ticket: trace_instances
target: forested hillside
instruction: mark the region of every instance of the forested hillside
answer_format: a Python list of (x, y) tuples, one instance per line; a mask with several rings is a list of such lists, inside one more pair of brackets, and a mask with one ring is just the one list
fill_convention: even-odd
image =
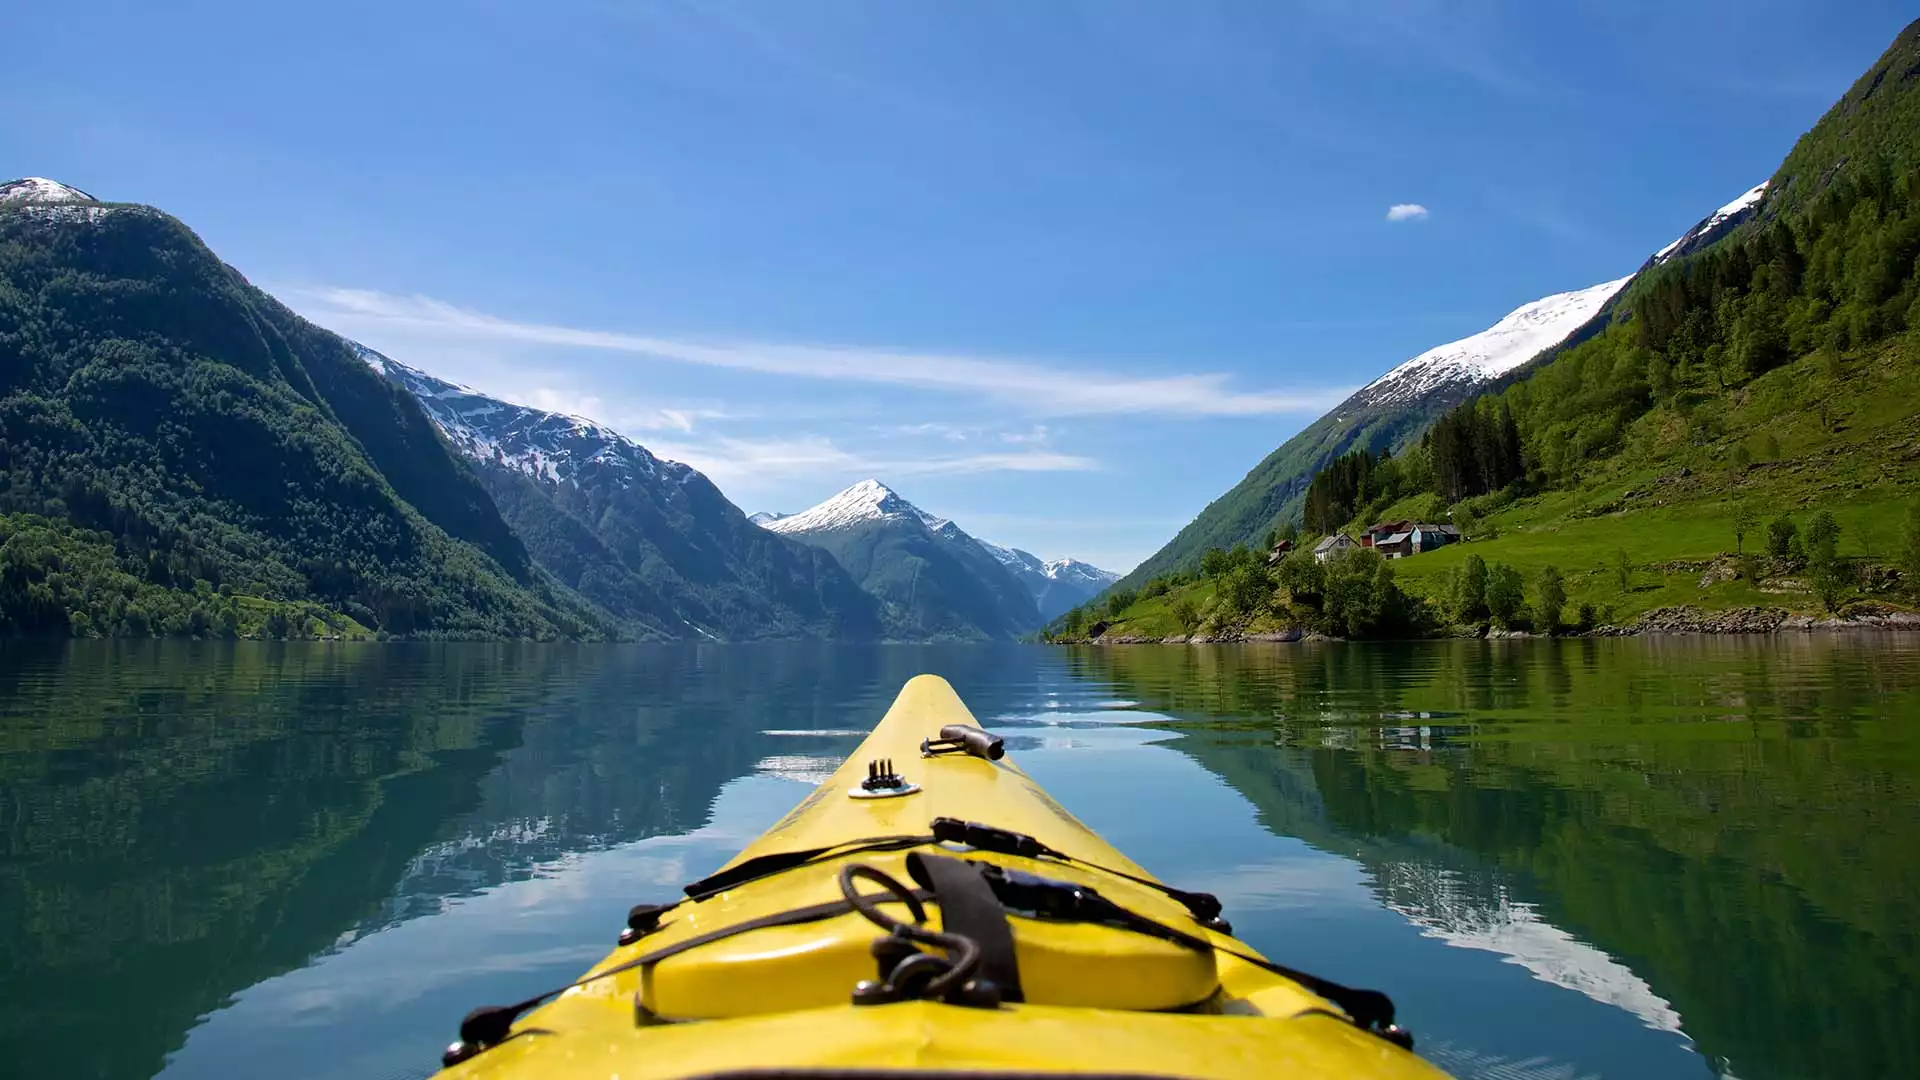
[[(1628, 623), (1662, 607), (1869, 615), (1920, 600), (1920, 166), (1920, 23), (1915, 23), (1793, 149), (1750, 218), (1709, 246), (1651, 266), (1627, 286), (1602, 332), (1527, 369), (1515, 382), (1450, 410), (1398, 458), (1359, 452), (1334, 461), (1308, 487), (1308, 533), (1334, 532), (1382, 519), (1452, 520), (1470, 542), (1393, 562), (1387, 582), (1343, 568), (1339, 580), (1365, 576), (1380, 616), (1343, 623), (1356, 632), (1398, 632), (1486, 622), (1539, 629)], [(1332, 592), (1333, 565), (1317, 572), (1295, 557), (1268, 571), (1262, 560), (1223, 551), (1199, 572), (1163, 576), (1065, 624), (1147, 635), (1302, 622), (1335, 631), (1343, 624), (1311, 603)], [(1742, 627), (1776, 626), (1780, 614), (1746, 617)]]
[(224, 265), (180, 222), (145, 207), (21, 198), (0, 203), (0, 513), (0, 627), (11, 633), (232, 633), (238, 631), (537, 637), (602, 635), (612, 629), (600, 616), (541, 577), (475, 477), (457, 460), (410, 398), (361, 364), (342, 340), (305, 322)]

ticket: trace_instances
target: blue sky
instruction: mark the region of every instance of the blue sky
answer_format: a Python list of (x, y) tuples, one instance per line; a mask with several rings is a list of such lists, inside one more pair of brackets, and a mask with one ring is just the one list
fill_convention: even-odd
[(1280, 442), (1354, 388), (1427, 347), (1479, 330), (1524, 301), (1615, 277), (1761, 178), (1915, 13), (1892, 3), (1185, 2), (763, 3), (91, 3), (86, 6), (0, 1), (0, 174), (51, 176), (109, 199), (148, 202), (180, 216), (230, 263), (313, 319), (431, 372), (516, 400), (588, 415), (704, 469), (745, 509), (798, 510), (869, 474), (985, 538), (1123, 570), (1148, 555)]

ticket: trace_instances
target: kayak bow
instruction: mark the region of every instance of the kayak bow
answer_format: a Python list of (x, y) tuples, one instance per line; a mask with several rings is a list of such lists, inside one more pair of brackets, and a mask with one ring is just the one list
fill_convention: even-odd
[(1386, 995), (1344, 986), (1272, 963), (1233, 937), (1214, 897), (1165, 886), (1085, 827), (1004, 756), (1004, 743), (981, 729), (946, 681), (924, 674), (909, 681), (874, 731), (825, 783), (716, 873), (690, 885), (677, 902), (635, 906), (618, 946), (576, 983), (522, 1002), (474, 1010), (445, 1059), (449, 1080), (789, 1076), (1059, 1075), (1245, 1077), (1291, 1074), (1414, 1080), (1442, 1075), (1413, 1054)]

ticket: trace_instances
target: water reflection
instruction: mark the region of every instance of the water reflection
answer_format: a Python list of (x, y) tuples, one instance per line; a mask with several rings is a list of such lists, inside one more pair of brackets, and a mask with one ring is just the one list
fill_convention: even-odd
[[(838, 762), (906, 678), (930, 664), (925, 649), (829, 646), (588, 648), (517, 645), (346, 645), (84, 642), (7, 645), (0, 653), (0, 839), (0, 1057), (27, 1075), (147, 1077), (157, 1072), (188, 1030), (240, 991), (329, 952), (505, 883), (530, 880), (574, 855), (701, 828), (724, 784), (760, 772), (793, 778), (815, 775), (828, 757)], [(1039, 650), (958, 650), (940, 661), (960, 683), (989, 684), (1031, 698)], [(607, 906), (622, 909), (634, 897), (610, 893)], [(824, 732), (796, 740), (763, 731)]]
[(0, 1023), (0, 1056), (22, 1074), (132, 1078), (284, 1072), (307, 1077), (417, 1074), (465, 1007), (561, 981), (602, 952), (625, 907), (706, 872), (785, 811), (848, 752), (910, 674), (940, 671), (1063, 803), (1157, 873), (1222, 894), (1247, 941), (1300, 966), (1392, 990), (1435, 1059), (1464, 1074), (1832, 1076), (1920, 1074), (1905, 1026), (1920, 1010), (1920, 740), (1920, 641), (1807, 638), (1177, 648), (324, 646), (85, 643), (0, 649)]
[[(1708, 1058), (1745, 1076), (1920, 1075), (1906, 1024), (1920, 1013), (1920, 740), (1920, 648), (1905, 640), (1805, 636), (1773, 642), (1702, 639), (1642, 642), (1450, 643), (1369, 650), (1087, 650), (1077, 662), (1190, 725), (1177, 746), (1249, 797), (1271, 829), (1362, 860), (1383, 903), (1448, 944), (1498, 952), (1546, 981), (1629, 1010), (1650, 1027), (1684, 1031)], [(1380, 718), (1408, 712), (1457, 712), (1460, 720), (1409, 728)]]

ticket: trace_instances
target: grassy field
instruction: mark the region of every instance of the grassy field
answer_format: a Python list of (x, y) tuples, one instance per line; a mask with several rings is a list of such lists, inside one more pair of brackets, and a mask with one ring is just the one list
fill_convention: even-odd
[[(1804, 531), (1815, 513), (1829, 511), (1841, 525), (1840, 554), (1855, 563), (1896, 564), (1920, 490), (1920, 334), (1908, 332), (1856, 357), (1810, 356), (1723, 394), (1658, 407), (1632, 425), (1619, 452), (1597, 463), (1576, 486), (1514, 499), (1482, 498), (1455, 509), (1473, 512), (1462, 544), (1393, 562), (1396, 579), (1407, 593), (1435, 599), (1443, 591), (1447, 573), (1473, 555), (1521, 570), (1531, 596), (1537, 572), (1551, 564), (1565, 574), (1569, 620), (1582, 602), (1594, 605), (1606, 623), (1624, 624), (1650, 609), (1685, 604), (1712, 610), (1759, 605), (1820, 614), (1820, 602), (1795, 577), (1726, 581), (1702, 588), (1702, 569), (1672, 564), (1703, 563), (1736, 551), (1735, 518), (1746, 507), (1760, 522), (1742, 544), (1746, 552), (1765, 551), (1767, 521), (1786, 514)], [(1208, 612), (1214, 585), (1203, 580), (1133, 604), (1110, 620), (1109, 634), (1163, 637), (1192, 631), (1174, 616), (1181, 599)], [(1385, 512), (1384, 518), (1423, 515), (1433, 498), (1421, 493)], [(1911, 607), (1912, 593), (1871, 597)], [(1616, 568), (1623, 554), (1631, 569), (1624, 588)], [(1262, 624), (1232, 627), (1254, 633)]]

